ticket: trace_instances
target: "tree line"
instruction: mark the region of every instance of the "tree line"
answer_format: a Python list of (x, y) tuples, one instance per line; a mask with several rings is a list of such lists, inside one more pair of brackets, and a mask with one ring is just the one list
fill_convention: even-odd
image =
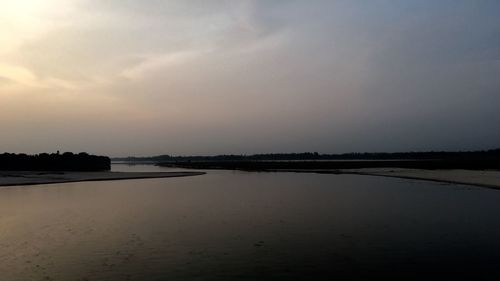
[(328, 154), (320, 154), (316, 152), (292, 153), (274, 153), (264, 154), (242, 155), (227, 155), (205, 156), (177, 156), (163, 155), (148, 157), (135, 157), (113, 158), (114, 161), (139, 162), (192, 162), (215, 161), (283, 161), (306, 160), (314, 160), (318, 161), (325, 160), (445, 160), (456, 160), (460, 159), (465, 160), (500, 160), (500, 149), (492, 149), (494, 150), (470, 151), (460, 151), (454, 152), (440, 151), (418, 152), (400, 152), (392, 153), (378, 152), (372, 153), (368, 152), (360, 153)]
[(109, 157), (103, 156), (90, 155), (87, 153), (83, 152), (76, 154), (70, 152), (58, 153), (43, 153), (34, 155), (6, 153), (0, 154), (0, 170), (21, 171), (99, 171), (110, 170), (111, 166), (111, 161)]

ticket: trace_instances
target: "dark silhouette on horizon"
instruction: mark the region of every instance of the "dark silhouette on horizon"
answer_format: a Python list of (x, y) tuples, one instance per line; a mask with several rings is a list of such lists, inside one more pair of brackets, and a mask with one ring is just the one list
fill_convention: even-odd
[(114, 161), (141, 162), (179, 162), (202, 161), (270, 161), (315, 160), (411, 160), (459, 159), (500, 159), (500, 148), (497, 149), (476, 151), (457, 151), (453, 152), (447, 151), (407, 152), (396, 152), (392, 153), (380, 152), (373, 152), (333, 154), (320, 154), (317, 152), (291, 153), (274, 153), (264, 154), (242, 155), (235, 155), (195, 156), (177, 156), (163, 155), (147, 157), (121, 157), (113, 158)]
[(111, 169), (111, 161), (109, 157), (103, 156), (90, 155), (87, 153), (83, 152), (76, 154), (70, 152), (66, 152), (62, 154), (58, 153), (47, 154), (49, 153), (43, 153), (35, 155), (19, 154), (6, 153), (0, 154), (0, 170), (19, 171), (107, 171)]
[(370, 168), (384, 168), (388, 167), (399, 168), (430, 169), (471, 169), (475, 170), (490, 169), (500, 170), (500, 149), (493, 150), (457, 152), (408, 152), (386, 153), (353, 153), (337, 154), (301, 153), (287, 153), (244, 155), (191, 156), (172, 156), (166, 155), (151, 157), (137, 157), (117, 158), (113, 159), (133, 163), (141, 163), (150, 162), (163, 166), (169, 166), (199, 169), (230, 169), (263, 171), (277, 169), (347, 169)]

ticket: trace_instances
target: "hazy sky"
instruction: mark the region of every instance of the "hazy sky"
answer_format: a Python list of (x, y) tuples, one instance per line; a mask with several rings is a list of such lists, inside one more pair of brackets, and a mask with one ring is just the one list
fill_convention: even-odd
[(115, 0), (2, 0), (0, 11), (0, 151), (36, 153), (47, 151), (85, 151), (116, 156), (123, 155), (252, 153), (317, 151), (324, 152), (480, 149), (500, 147), (500, 1), (443, 0), (385, 1), (305, 1)]

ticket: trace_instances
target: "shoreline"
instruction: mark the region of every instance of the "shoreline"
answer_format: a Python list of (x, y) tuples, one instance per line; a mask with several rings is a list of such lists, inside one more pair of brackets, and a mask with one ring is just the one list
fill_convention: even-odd
[(496, 170), (467, 170), (463, 169), (443, 170), (409, 169), (401, 168), (366, 168), (362, 169), (343, 169), (339, 170), (321, 169), (279, 169), (267, 170), (271, 172), (284, 172), (307, 173), (332, 174), (348, 174), (370, 176), (375, 176), (427, 181), (461, 185), (467, 185), (485, 188), (496, 189), (500, 189), (500, 171)]
[(107, 172), (49, 172), (27, 171), (0, 171), (0, 187), (7, 187), (24, 186), (50, 184), (69, 183), (78, 182), (101, 181), (130, 180), (137, 179), (169, 178), (172, 177), (182, 177), (204, 175), (204, 172)]
[(197, 169), (212, 169), (235, 170), (262, 172), (287, 172), (310, 173), (339, 174), (351, 174), (375, 176), (381, 176), (417, 180), (422, 180), (447, 183), (452, 184), (459, 184), (496, 189), (500, 189), (500, 163), (496, 159), (487, 161), (481, 161), (474, 159), (410, 160), (399, 160), (382, 160), (370, 161), (358, 160), (352, 161), (348, 160), (334, 161), (229, 161), (208, 161), (173, 163), (158, 163), (159, 166), (175, 167)]
[(273, 160), (267, 161), (207, 161), (185, 162), (168, 162), (158, 163), (157, 166), (195, 169), (216, 169), (239, 170), (255, 171), (278, 170), (340, 170), (397, 168), (412, 169), (437, 170), (455, 170), (459, 169), (468, 170), (500, 170), (500, 159), (412, 159), (358, 160), (337, 160), (317, 161), (309, 160), (287, 161), (277, 161)]
[[(388, 175), (379, 174), (361, 173), (354, 173), (354, 172), (351, 174), (370, 176), (384, 177), (395, 178), (405, 179), (410, 180), (429, 181), (437, 183), (441, 183), (457, 185), (465, 185), (484, 188), (492, 189), (496, 189), (500, 190), (500, 185), (494, 185), (478, 183), (473, 183), (450, 180), (439, 179), (425, 178), (408, 176)], [(347, 174), (349, 173), (344, 173)]]
[[(420, 180), (452, 184), (465, 185), (494, 189), (500, 189), (500, 171), (496, 170), (466, 170), (462, 169), (448, 170), (438, 170), (395, 168), (362, 168), (360, 169), (272, 169), (257, 171), (254, 172), (283, 172), (306, 173), (331, 174), (348, 174), (370, 176), (388, 177), (415, 180)], [(195, 176), (207, 174), (204, 172), (97, 172), (49, 172), (27, 171), (0, 171), (0, 187), (8, 187), (66, 183), (96, 181), (106, 181), (161, 178)]]
[(451, 170), (434, 170), (412, 169), (387, 169), (360, 169), (343, 171), (347, 174), (350, 173), (354, 174), (374, 176), (389, 177), (416, 180), (421, 180), (445, 183), (451, 184), (466, 185), (494, 189), (500, 189), (500, 171), (496, 170), (465, 170), (461, 169)]

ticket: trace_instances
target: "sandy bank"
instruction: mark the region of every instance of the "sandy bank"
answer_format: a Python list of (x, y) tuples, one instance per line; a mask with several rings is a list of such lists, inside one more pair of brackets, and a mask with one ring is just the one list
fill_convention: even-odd
[(133, 179), (164, 178), (171, 177), (176, 177), (193, 176), (206, 174), (202, 172), (45, 172), (23, 171), (0, 171), (0, 186), (9, 186), (30, 185), (43, 184), (62, 183), (88, 181), (122, 180)]
[(463, 184), (500, 189), (500, 171), (496, 170), (432, 170), (414, 169), (392, 168), (368, 168), (364, 169), (350, 169), (340, 171), (343, 173), (349, 173), (365, 175), (382, 176), (404, 178), (411, 179), (426, 180), (459, 184)]
[(393, 177), (400, 178), (421, 180), (470, 185), (489, 188), (500, 189), (500, 171), (496, 170), (465, 170), (461, 169), (447, 170), (406, 169), (404, 168), (363, 168), (361, 169), (279, 169), (267, 170), (273, 172), (287, 172), (310, 173), (339, 174), (351, 174), (377, 176)]

